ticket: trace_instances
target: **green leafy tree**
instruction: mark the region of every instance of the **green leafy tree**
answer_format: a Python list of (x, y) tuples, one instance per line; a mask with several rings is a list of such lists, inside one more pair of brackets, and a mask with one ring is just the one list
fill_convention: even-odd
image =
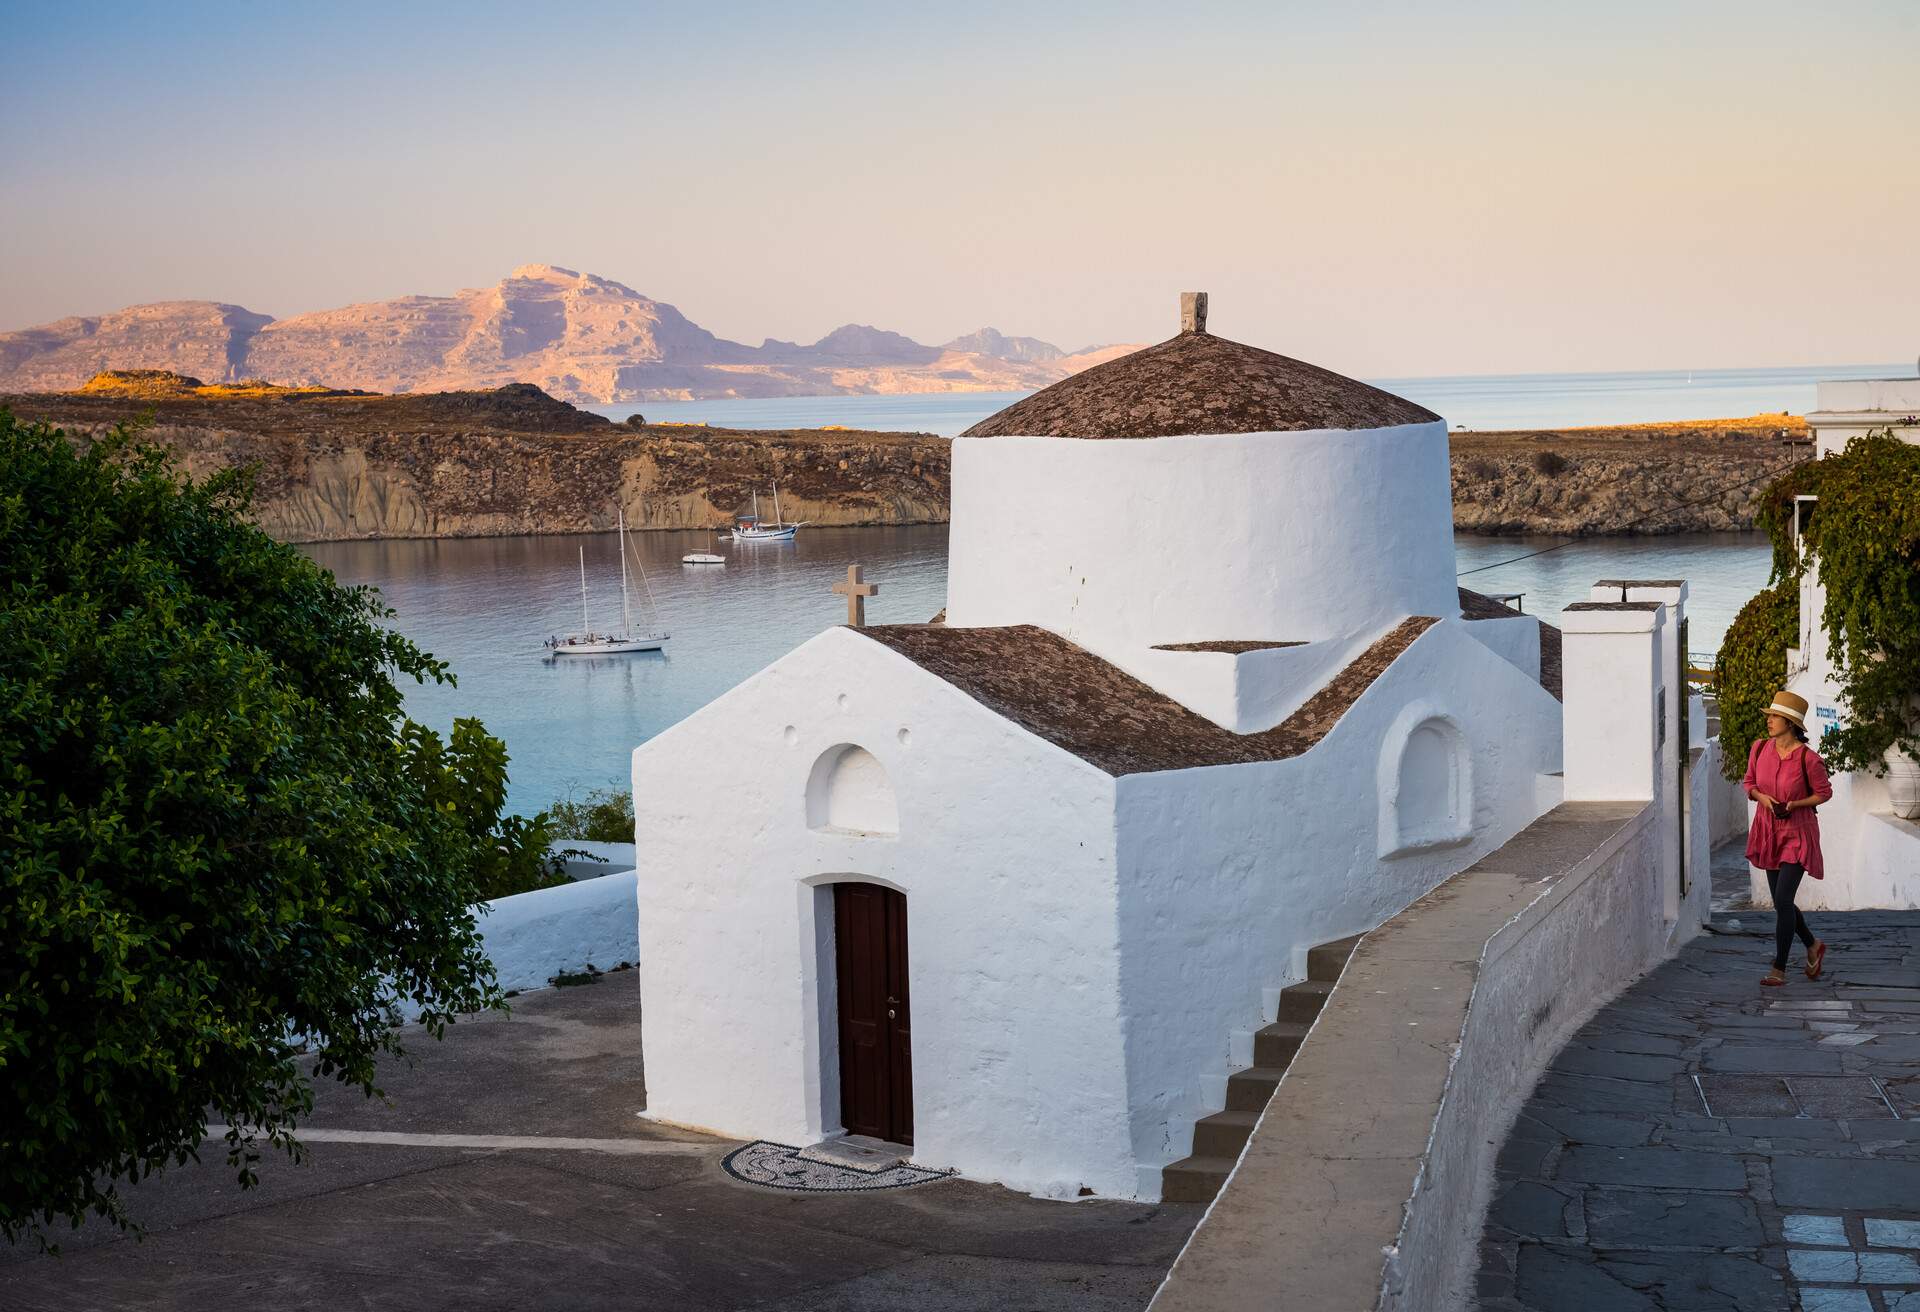
[(226, 1158), (248, 1185), (264, 1144), (301, 1157), (295, 1126), (312, 1105), (312, 1079), (336, 1079), (375, 1095), (376, 1060), (401, 1051), (399, 1017), (410, 1008), (436, 1038), (456, 1016), (501, 1004), (475, 925), (475, 899), (557, 878), (544, 858), (548, 820), (503, 819), (506, 752), (472, 720), (456, 725), (450, 743), (404, 718), (397, 679), (451, 681), (447, 668), (381, 623), (390, 616), (370, 589), (339, 587), (329, 573), (248, 523), (249, 479), (231, 471), (194, 482), (123, 430), (89, 443), (0, 411), (0, 1235), (13, 1240), (92, 1213), (129, 1225), (119, 1186), (196, 1156), (211, 1119), (228, 1126)]
[[(1920, 760), (1920, 504), (1920, 447), (1901, 441), (1888, 429), (1855, 438), (1834, 456), (1798, 466), (1766, 489), (1759, 518), (1772, 540), (1775, 561), (1770, 587), (1742, 609), (1724, 643), (1716, 682), (1726, 742), (1742, 745), (1764, 732), (1764, 707), (1785, 677), (1785, 649), (1797, 640), (1799, 584), (1805, 570), (1817, 567), (1825, 598), (1820, 621), (1829, 639), (1828, 655), (1839, 686), (1844, 723), (1821, 738), (1821, 755), (1833, 769), (1885, 772), (1884, 754), (1895, 748)], [(1797, 544), (1792, 530), (1795, 497), (1819, 498)], [(1724, 765), (1731, 779), (1744, 772), (1744, 753), (1728, 753)]]
[(592, 789), (578, 800), (571, 795), (555, 803), (549, 810), (556, 834), (563, 838), (599, 842), (632, 843), (635, 838), (635, 812), (631, 791), (613, 788)]

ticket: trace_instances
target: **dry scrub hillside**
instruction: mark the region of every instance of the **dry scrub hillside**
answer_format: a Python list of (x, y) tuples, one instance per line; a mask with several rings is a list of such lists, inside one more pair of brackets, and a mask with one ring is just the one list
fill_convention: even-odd
[(519, 384), (484, 392), (384, 395), (254, 386), (206, 387), (191, 379), (146, 374), (97, 380), (79, 392), (0, 397), (17, 414), (91, 432), (127, 419), (151, 416), (153, 437), (177, 450), (189, 472), (200, 474), (237, 463), (256, 466), (256, 516), (266, 531), (283, 540), (316, 541), (379, 537), (450, 537), (581, 532), (613, 527), (617, 503), (631, 525), (652, 528), (719, 528), (777, 477), (786, 516), (823, 524), (894, 524), (944, 521), (948, 512), (947, 443), (929, 435), (850, 431), (749, 432), (697, 427), (619, 425)]
[[(241, 383), (208, 386), (169, 372), (131, 371), (100, 376), (76, 392), (0, 396), (17, 415), (54, 421), (83, 432), (145, 415), (196, 474), (241, 462), (257, 466), (257, 517), (271, 534), (289, 540), (567, 533), (611, 528), (617, 502), (633, 526), (716, 529), (777, 478), (787, 517), (835, 526), (943, 522), (949, 515), (948, 441), (928, 434), (824, 430), (750, 431), (669, 425), (627, 426), (584, 412), (523, 383), (485, 391), (390, 395)], [(1462, 530), (1492, 534), (1663, 533), (1751, 528), (1759, 491), (1777, 470), (1806, 455), (1804, 422), (1782, 414), (1740, 420), (1452, 435), (1454, 518)]]
[(1770, 413), (1749, 418), (1561, 430), (1453, 433), (1451, 441), (1455, 527), (1475, 533), (1569, 535), (1744, 530), (1752, 527), (1760, 493), (1776, 472), (1811, 455), (1804, 419)]

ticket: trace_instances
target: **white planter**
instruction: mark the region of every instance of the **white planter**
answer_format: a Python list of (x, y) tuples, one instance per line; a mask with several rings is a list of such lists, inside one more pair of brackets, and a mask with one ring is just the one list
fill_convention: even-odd
[(1906, 755), (1897, 746), (1888, 750), (1884, 759), (1887, 766), (1887, 786), (1892, 811), (1901, 818), (1911, 820), (1920, 819), (1920, 762)]

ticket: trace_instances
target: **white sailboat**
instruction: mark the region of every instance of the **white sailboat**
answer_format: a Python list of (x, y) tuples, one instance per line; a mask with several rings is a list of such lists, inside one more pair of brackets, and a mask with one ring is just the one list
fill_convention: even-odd
[(788, 524), (784, 522), (779, 503), (777, 479), (772, 484), (775, 508), (774, 522), (770, 524), (762, 522), (758, 509), (757, 489), (754, 494), (752, 513), (736, 517), (736, 522), (731, 538), (736, 542), (790, 541), (794, 539), (797, 529), (805, 525), (801, 523)]
[[(622, 627), (618, 633), (604, 634), (593, 631), (588, 610), (588, 599), (584, 561), (584, 547), (580, 547), (580, 585), (583, 614), (582, 632), (549, 638), (545, 644), (546, 653), (556, 656), (585, 656), (661, 650), (672, 635), (656, 627), (640, 633), (633, 631), (623, 512), (617, 512), (622, 581)], [(635, 559), (646, 594), (649, 614), (657, 617), (657, 610), (643, 563)]]

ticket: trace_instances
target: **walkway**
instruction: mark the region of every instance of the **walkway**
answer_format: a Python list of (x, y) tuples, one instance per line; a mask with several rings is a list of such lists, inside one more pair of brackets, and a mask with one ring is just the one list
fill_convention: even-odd
[(1132, 1312), (1145, 1306), (1201, 1212), (1197, 1207), (1153, 1207), (1115, 1201), (1043, 1202), (996, 1187), (952, 1179), (874, 1193), (794, 1194), (733, 1181), (718, 1164), (735, 1143), (660, 1127), (635, 1117), (642, 1100), (637, 973), (621, 971), (587, 987), (546, 990), (515, 998), (513, 1015), (460, 1022), (442, 1044), (421, 1038), (415, 1065), (386, 1073), (391, 1106), (323, 1087), (310, 1128), (311, 1163), (263, 1162), (260, 1189), (242, 1194), (214, 1144), (204, 1166), (176, 1170), (131, 1192), (132, 1208), (152, 1232), (139, 1243), (92, 1226), (58, 1237), (67, 1251), (55, 1259), (0, 1245), (0, 1309), (153, 1310), (292, 1308), (682, 1310), (1077, 1309)]
[(1714, 926), (1602, 1010), (1555, 1059), (1503, 1148), (1483, 1245), (1478, 1306), (1486, 1312), (1781, 1312), (1920, 1312), (1920, 912), (1821, 913), (1814, 924), (1832, 946), (1826, 977), (1809, 983), (1795, 962), (1787, 988), (1759, 988), (1770, 951), (1771, 912), (1721, 911)]

